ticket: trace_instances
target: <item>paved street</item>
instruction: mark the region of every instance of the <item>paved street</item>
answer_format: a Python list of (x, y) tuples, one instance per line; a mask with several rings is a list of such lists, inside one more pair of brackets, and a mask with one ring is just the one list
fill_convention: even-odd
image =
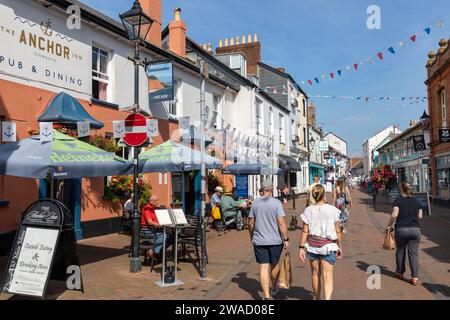
[[(151, 274), (148, 266), (144, 266), (142, 273), (132, 274), (128, 271), (128, 251), (129, 235), (112, 235), (84, 240), (79, 243), (79, 251), (85, 288), (85, 293), (65, 291), (62, 283), (51, 282), (48, 291), (48, 298), (53, 299), (230, 299), (260, 299), (261, 293), (258, 280), (258, 267), (254, 259), (247, 232), (231, 230), (221, 233), (209, 229), (208, 234), (208, 251), (210, 262), (208, 266), (208, 278), (201, 281), (194, 265), (195, 259), (181, 263), (178, 278), (186, 283), (178, 287), (160, 288), (154, 283), (159, 279), (160, 264)], [(422, 230), (423, 236), (421, 245), (420, 260), (422, 286), (416, 287), (393, 278), (394, 262), (394, 251), (389, 252), (380, 248), (383, 241), (382, 229), (389, 219), (390, 206), (380, 200), (373, 211), (370, 198), (360, 191), (354, 191), (354, 205), (344, 242), (344, 258), (336, 265), (334, 299), (450, 299), (450, 282), (449, 278), (450, 266), (450, 211), (433, 206), (433, 215), (425, 217)], [(300, 231), (290, 232), (292, 261), (294, 282), (291, 290), (281, 290), (278, 299), (312, 299), (309, 266), (297, 259), (298, 251), (297, 247)], [(378, 265), (381, 269), (381, 290), (369, 290), (366, 285), (368, 275), (366, 271), (369, 265)], [(287, 223), (294, 212), (290, 201), (285, 207), (288, 215)], [(297, 213), (304, 208), (304, 197), (296, 201)], [(7, 258), (0, 259), (2, 276)], [(0, 299), (11, 299), (9, 294), (1, 294)]]

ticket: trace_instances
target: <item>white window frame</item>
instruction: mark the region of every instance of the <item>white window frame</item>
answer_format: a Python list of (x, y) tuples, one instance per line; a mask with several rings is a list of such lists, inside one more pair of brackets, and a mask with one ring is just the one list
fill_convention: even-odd
[(280, 143), (285, 144), (286, 144), (286, 136), (284, 115), (280, 113), (279, 116), (279, 123), (280, 131), (279, 129), (280, 135)]
[(256, 98), (255, 101), (255, 108), (256, 124), (257, 132), (258, 136), (261, 132), (264, 132), (263, 113), (263, 103), (260, 99)]
[(272, 107), (270, 107), (269, 110), (269, 125), (270, 133), (273, 134), (274, 132), (274, 115)]
[[(169, 101), (169, 106), (168, 111), (169, 115), (176, 116), (182, 116), (180, 112), (182, 107), (181, 106), (181, 91), (182, 81), (179, 79), (174, 79), (173, 81), (174, 99), (171, 101)], [(173, 113), (174, 109), (175, 107), (175, 113), (174, 111)]]
[[(217, 112), (217, 116), (215, 120), (215, 123), (212, 124), (217, 128), (218, 126), (219, 117), (221, 113), (221, 111), (220, 113), (223, 96), (219, 94), (213, 94), (213, 100), (212, 107), (212, 111), (216, 111)], [(212, 117), (212, 114), (211, 115)]]
[[(95, 51), (97, 51), (97, 55), (96, 70), (92, 69), (92, 79), (99, 82), (106, 83), (107, 87), (106, 92), (106, 102), (112, 102), (112, 89), (111, 64), (111, 60), (113, 56), (113, 52), (103, 47), (96, 44), (92, 44), (92, 50), (91, 55)], [(101, 56), (105, 56), (106, 52), (107, 63), (106, 68), (106, 74), (100, 71)], [(97, 98), (100, 99), (100, 97)], [(93, 87), (92, 90), (93, 92)]]
[(444, 127), (446, 127), (447, 118), (446, 105), (446, 101), (445, 88), (442, 88), (439, 95), (440, 95), (440, 103), (441, 115), (443, 126)]

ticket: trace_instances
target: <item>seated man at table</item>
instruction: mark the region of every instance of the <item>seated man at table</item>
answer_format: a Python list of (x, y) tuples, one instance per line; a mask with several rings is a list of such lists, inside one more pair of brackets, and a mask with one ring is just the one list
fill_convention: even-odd
[(232, 218), (236, 217), (238, 222), (238, 223), (242, 225), (242, 214), (240, 210), (240, 207), (239, 202), (233, 199), (233, 195), (230, 191), (223, 196), (221, 200), (220, 205), (221, 214), (224, 220), (227, 218)]
[[(154, 210), (160, 207), (159, 198), (156, 196), (151, 196), (149, 203), (144, 206), (142, 210), (141, 225), (144, 226), (152, 226), (152, 229), (143, 229), (143, 236), (146, 238), (152, 238), (154, 230), (155, 232), (156, 245), (153, 253), (150, 249), (147, 254), (151, 257), (154, 253), (160, 257), (163, 246), (164, 239), (164, 235), (160, 225), (159, 224)], [(170, 243), (169, 235), (166, 235), (166, 245)]]

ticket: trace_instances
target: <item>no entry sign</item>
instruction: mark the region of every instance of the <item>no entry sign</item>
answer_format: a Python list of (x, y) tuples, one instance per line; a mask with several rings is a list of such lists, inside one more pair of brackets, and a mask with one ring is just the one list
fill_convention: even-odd
[(147, 121), (146, 117), (139, 113), (135, 113), (128, 116), (125, 120), (125, 134), (123, 137), (124, 142), (129, 146), (136, 147), (142, 146), (146, 141), (148, 137), (147, 132)]

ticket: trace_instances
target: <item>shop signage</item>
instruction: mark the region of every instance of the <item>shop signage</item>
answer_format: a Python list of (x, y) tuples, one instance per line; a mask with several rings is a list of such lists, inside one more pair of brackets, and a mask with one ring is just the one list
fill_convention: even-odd
[[(45, 11), (31, 8), (27, 2), (21, 1), (8, 2), (13, 3), (12, 8), (0, 3), (0, 71), (15, 78), (25, 79), (69, 89), (87, 94), (91, 94), (91, 45), (81, 43), (70, 37), (67, 33), (72, 32), (67, 29), (65, 19), (46, 10), (45, 16), (41, 14)], [(19, 16), (15, 13), (27, 13), (26, 16)]]
[(236, 185), (235, 196), (239, 198), (247, 198), (248, 196), (248, 176), (237, 176), (235, 177)]
[(328, 141), (320, 141), (319, 144), (319, 151), (324, 152), (328, 152), (329, 150), (329, 146)]
[(436, 160), (436, 168), (439, 169), (445, 169), (450, 168), (450, 156), (445, 156), (447, 157), (437, 157)]
[(329, 160), (331, 157), (329, 152), (325, 152), (323, 155), (323, 157), (325, 160)]
[(149, 99), (150, 103), (154, 102), (158, 102), (171, 101), (174, 99), (173, 66), (172, 62), (166, 62), (164, 63), (152, 64), (147, 67), (147, 76), (149, 80)]
[(389, 192), (389, 203), (392, 204), (393, 204), (396, 199), (400, 196), (400, 192), (398, 188), (394, 188), (396, 189), (391, 189)]
[(414, 148), (416, 152), (424, 151), (426, 148), (425, 139), (424, 135), (419, 135), (411, 137), (413, 138)]
[(448, 128), (444, 128), (446, 129), (439, 129), (439, 139), (440, 143), (445, 143), (450, 142), (450, 129)]
[[(16, 294), (44, 298), (49, 278), (57, 280), (66, 280), (69, 267), (79, 268), (79, 263), (76, 253), (76, 245), (75, 236), (69, 212), (64, 206), (55, 200), (45, 199), (35, 202), (25, 210), (22, 222), (13, 245), (7, 266), (5, 276), (0, 291)], [(82, 289), (81, 274), (79, 272), (79, 284), (70, 289)]]

